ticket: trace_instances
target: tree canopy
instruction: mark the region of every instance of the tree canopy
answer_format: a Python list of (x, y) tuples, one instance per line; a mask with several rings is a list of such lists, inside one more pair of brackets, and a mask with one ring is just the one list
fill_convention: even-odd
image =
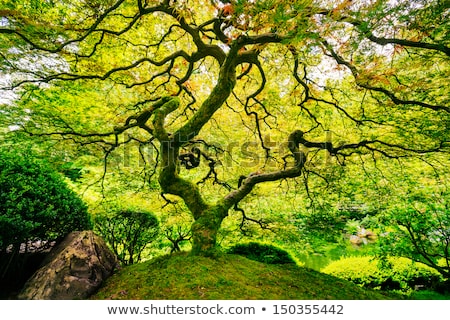
[[(328, 182), (338, 176), (344, 166), (358, 165), (363, 170), (366, 163), (422, 161), (433, 169), (445, 162), (449, 148), (450, 99), (448, 88), (450, 46), (448, 1), (401, 0), (393, 1), (234, 0), (221, 2), (217, 0), (136, 0), (56, 1), (6, 1), (0, 7), (0, 70), (4, 89), (15, 101), (5, 101), (1, 116), (10, 128), (38, 138), (62, 140), (102, 154), (106, 170), (111, 159), (129, 145), (139, 149), (146, 175), (152, 177), (156, 174), (163, 194), (182, 198), (193, 217), (192, 233), (194, 254), (214, 252), (218, 230), (231, 209), (242, 214), (242, 221), (254, 221), (264, 227), (264, 222), (254, 219), (238, 205), (262, 183), (291, 180), (303, 182), (305, 194), (312, 195), (314, 185)], [(202, 187), (206, 183), (215, 192), (205, 197)], [(193, 161), (180, 163), (179, 158), (188, 155)], [(153, 150), (151, 159), (142, 151), (146, 148)]]

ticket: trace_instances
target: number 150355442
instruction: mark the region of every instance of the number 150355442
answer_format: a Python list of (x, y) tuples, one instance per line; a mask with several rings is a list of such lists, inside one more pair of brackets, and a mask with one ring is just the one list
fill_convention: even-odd
[(334, 304), (327, 305), (311, 304), (313, 305), (306, 304), (302, 305), (301, 303), (296, 305), (273, 305), (273, 314), (282, 315), (292, 314), (304, 315), (327, 314), (343, 315), (343, 305), (332, 305)]

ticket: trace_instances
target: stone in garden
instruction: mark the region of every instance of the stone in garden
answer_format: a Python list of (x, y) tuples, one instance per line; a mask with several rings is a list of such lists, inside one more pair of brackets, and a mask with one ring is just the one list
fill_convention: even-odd
[(105, 279), (111, 275), (115, 269), (119, 266), (117, 258), (107, 246), (104, 240), (90, 231), (82, 231), (80, 232), (72, 232), (56, 247), (50, 252), (42, 267), (28, 280), (18, 298), (30, 300), (43, 299), (53, 300), (54, 299), (85, 299), (95, 292)]

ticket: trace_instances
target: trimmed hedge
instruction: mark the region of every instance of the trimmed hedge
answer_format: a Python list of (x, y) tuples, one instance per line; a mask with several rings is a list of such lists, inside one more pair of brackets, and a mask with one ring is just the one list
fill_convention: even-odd
[(38, 268), (45, 255), (39, 252), (46, 248), (45, 246), (61, 240), (68, 234), (73, 231), (87, 230), (92, 228), (91, 220), (86, 206), (82, 201), (67, 185), (60, 174), (41, 161), (35, 159), (31, 153), (22, 154), (0, 148), (0, 289), (0, 298), (9, 298), (10, 293), (19, 290), (28, 277)]
[(442, 281), (441, 275), (435, 270), (421, 263), (416, 263), (409, 259), (400, 257), (391, 257), (386, 260), (384, 267), (381, 263), (381, 261), (373, 257), (366, 256), (364, 257), (351, 257), (342, 259), (331, 263), (321, 271), (328, 274), (347, 280), (359, 285), (370, 288), (378, 288), (384, 290), (405, 290), (413, 288), (417, 285), (423, 286), (426, 288), (432, 288)]
[(244, 256), (249, 259), (269, 264), (296, 264), (295, 260), (291, 256), (288, 252), (280, 248), (270, 244), (263, 244), (255, 242), (251, 242), (243, 244), (238, 244), (232, 247), (227, 252), (231, 254), (236, 254)]
[(30, 154), (12, 153), (0, 148), (0, 253), (7, 249), (13, 251), (21, 244), (31, 240), (57, 241), (63, 238), (72, 231), (92, 229), (91, 221), (85, 204), (66, 184), (61, 175), (42, 162), (37, 160)]

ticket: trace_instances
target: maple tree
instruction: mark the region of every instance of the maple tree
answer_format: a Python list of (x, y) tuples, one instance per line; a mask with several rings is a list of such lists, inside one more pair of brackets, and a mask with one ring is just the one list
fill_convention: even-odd
[[(163, 193), (182, 198), (195, 221), (192, 226), (193, 254), (211, 254), (215, 251), (217, 233), (231, 208), (241, 212), (244, 219), (252, 219), (237, 205), (259, 184), (274, 181), (323, 175), (317, 165), (319, 157), (331, 157), (337, 166), (360, 157), (398, 159), (413, 157), (425, 159), (429, 154), (448, 152), (449, 95), (447, 90), (449, 67), (449, 9), (445, 1), (288, 1), (254, 1), (238, 0), (227, 3), (211, 0), (149, 1), (145, 0), (47, 1), (25, 1), (4, 1), (0, 13), (0, 49), (1, 73), (10, 75), (5, 88), (31, 100), (43, 94), (49, 102), (59, 99), (52, 110), (6, 107), (22, 131), (34, 136), (67, 140), (85, 146), (99, 146), (107, 157), (124, 144), (151, 145), (158, 153), (158, 180)], [(251, 172), (237, 173), (222, 177), (217, 171), (219, 161), (205, 152), (197, 154), (210, 168), (203, 181), (209, 180), (221, 187), (220, 197), (213, 201), (205, 199), (198, 185), (185, 175), (178, 159), (185, 150), (195, 146), (220, 149), (207, 140), (213, 124), (235, 116), (242, 125), (232, 131), (246, 130), (258, 138), (261, 157), (275, 165)], [(267, 141), (267, 134), (286, 146), (284, 154)], [(331, 139), (322, 138), (328, 132), (333, 132)]]

